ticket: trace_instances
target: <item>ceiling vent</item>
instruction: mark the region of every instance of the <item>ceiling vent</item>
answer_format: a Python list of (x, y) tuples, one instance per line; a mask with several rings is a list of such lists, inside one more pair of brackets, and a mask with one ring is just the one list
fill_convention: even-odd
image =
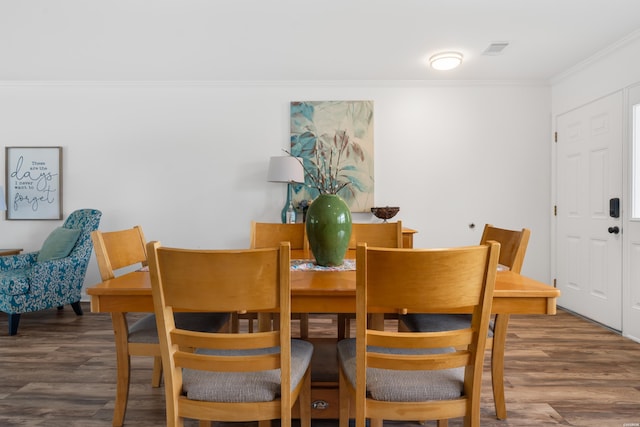
[(487, 47), (483, 53), (483, 55), (491, 56), (495, 56), (501, 54), (502, 52), (509, 44), (508, 42), (493, 42)]

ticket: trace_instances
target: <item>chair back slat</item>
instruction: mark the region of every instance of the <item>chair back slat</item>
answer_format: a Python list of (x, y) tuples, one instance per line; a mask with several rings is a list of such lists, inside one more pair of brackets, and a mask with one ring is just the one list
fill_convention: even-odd
[(284, 224), (280, 223), (265, 223), (252, 221), (251, 226), (251, 230), (250, 249), (262, 248), (277, 247), (281, 241), (289, 241), (292, 249), (306, 249), (308, 246), (306, 235), (305, 223)]
[(280, 287), (273, 285), (279, 282), (280, 270), (279, 261), (280, 253), (278, 248), (247, 250), (193, 250), (158, 247), (157, 254), (161, 280), (171, 284), (179, 284), (179, 286), (166, 286), (164, 290), (165, 304), (175, 309), (198, 311), (217, 311), (221, 312), (274, 310), (279, 308)]
[(526, 252), (530, 236), (530, 230), (525, 228), (521, 230), (511, 230), (495, 227), (490, 224), (486, 224), (481, 238), (480, 245), (492, 240), (501, 244), (499, 264), (508, 267), (512, 271), (520, 274)]
[(141, 266), (147, 266), (146, 241), (141, 227), (137, 225), (130, 229), (107, 232), (96, 230), (91, 235), (98, 265), (102, 280), (108, 280), (114, 278), (117, 270), (137, 264)]
[(396, 222), (376, 223), (353, 223), (348, 249), (355, 249), (358, 243), (366, 243), (370, 247), (402, 248), (402, 224), (400, 220)]
[[(378, 307), (379, 311), (391, 312), (406, 309), (410, 312), (425, 313), (459, 309), (476, 305), (484, 284), (489, 251), (486, 245), (442, 250), (416, 249), (391, 249), (368, 248), (366, 274), (368, 307)], [(402, 292), (389, 284), (401, 283)], [(456, 295), (455, 301), (450, 297)]]
[(173, 343), (179, 346), (191, 346), (199, 348), (214, 348), (224, 350), (255, 349), (279, 346), (279, 338), (278, 334), (271, 331), (253, 333), (249, 342), (247, 342), (247, 338), (244, 334), (232, 333), (228, 334), (224, 333), (218, 333), (215, 337), (215, 341), (211, 341), (211, 334), (201, 332), (182, 330), (175, 330), (171, 335)]
[(368, 345), (375, 346), (393, 348), (397, 347), (402, 348), (410, 347), (419, 348), (442, 348), (448, 346), (458, 347), (469, 344), (472, 339), (472, 329), (469, 328), (460, 330), (453, 330), (429, 333), (413, 333), (403, 336), (401, 341), (398, 340), (398, 336), (395, 332), (391, 332), (371, 330), (368, 331)]
[(470, 351), (464, 350), (445, 354), (435, 354), (427, 356), (423, 355), (419, 356), (403, 354), (390, 354), (370, 352), (367, 353), (367, 367), (371, 368), (401, 370), (442, 370), (468, 366), (472, 360)]
[(177, 351), (174, 355), (176, 365), (184, 368), (202, 371), (235, 372), (251, 372), (276, 369), (281, 367), (280, 353), (250, 356), (238, 356), (240, 355), (227, 356), (207, 355), (184, 351)]

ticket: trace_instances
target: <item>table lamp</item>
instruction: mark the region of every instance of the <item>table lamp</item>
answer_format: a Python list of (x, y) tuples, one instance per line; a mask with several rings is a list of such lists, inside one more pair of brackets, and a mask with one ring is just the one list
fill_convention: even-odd
[(290, 207), (294, 213), (292, 202), (292, 194), (291, 183), (304, 183), (304, 170), (302, 166), (301, 159), (291, 156), (278, 156), (270, 158), (267, 180), (270, 182), (282, 182), (287, 183), (287, 198), (281, 213), (282, 224), (287, 222), (287, 211)]

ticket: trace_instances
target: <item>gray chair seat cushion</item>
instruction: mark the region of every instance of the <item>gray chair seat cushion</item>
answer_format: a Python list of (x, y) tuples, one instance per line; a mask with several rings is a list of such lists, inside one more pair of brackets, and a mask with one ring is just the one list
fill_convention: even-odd
[[(217, 332), (229, 320), (229, 314), (225, 313), (175, 313), (174, 316), (177, 328), (201, 332)], [(159, 341), (155, 314), (149, 314), (140, 319), (130, 326), (129, 331), (129, 342), (136, 343), (145, 343), (158, 344)]]
[[(417, 332), (435, 332), (469, 328), (471, 324), (471, 314), (408, 314), (401, 316), (401, 320), (406, 325), (409, 330)], [(494, 322), (492, 320), (489, 326), (488, 336), (493, 337)]]
[[(217, 402), (271, 402), (280, 396), (280, 369), (263, 371), (247, 372), (214, 372), (183, 369), (183, 391), (189, 399), (194, 400)], [(313, 345), (307, 341), (297, 340), (291, 340), (291, 385), (292, 391), (300, 383), (310, 363), (313, 351)], [(279, 347), (266, 349), (237, 351), (209, 350), (199, 350), (197, 351), (206, 354), (246, 355), (255, 354), (266, 354), (279, 352)]]
[[(367, 368), (367, 397), (381, 401), (414, 402), (455, 399), (463, 396), (464, 368), (458, 368), (436, 371), (418, 371), (412, 370), (408, 371)], [(355, 388), (356, 354), (356, 339), (347, 339), (339, 342), (337, 346), (339, 362), (348, 380)], [(437, 349), (416, 349), (406, 350), (374, 347), (375, 351), (391, 354), (412, 354), (443, 353), (455, 351), (451, 348)]]
[(31, 268), (23, 268), (25, 269), (6, 270), (0, 276), (0, 294), (9, 295), (19, 295), (28, 294), (30, 287)]

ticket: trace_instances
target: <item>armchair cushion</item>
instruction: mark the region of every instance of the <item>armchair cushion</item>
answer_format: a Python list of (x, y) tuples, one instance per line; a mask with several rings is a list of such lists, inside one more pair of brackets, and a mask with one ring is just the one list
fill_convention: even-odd
[(77, 229), (58, 227), (47, 237), (38, 255), (38, 261), (41, 262), (50, 260), (63, 258), (69, 255), (76, 243), (81, 233), (81, 229)]
[(12, 270), (8, 271), (0, 275), (0, 294), (9, 295), (20, 295), (28, 293), (30, 284), (29, 278), (31, 273), (31, 268), (24, 268), (26, 269)]

